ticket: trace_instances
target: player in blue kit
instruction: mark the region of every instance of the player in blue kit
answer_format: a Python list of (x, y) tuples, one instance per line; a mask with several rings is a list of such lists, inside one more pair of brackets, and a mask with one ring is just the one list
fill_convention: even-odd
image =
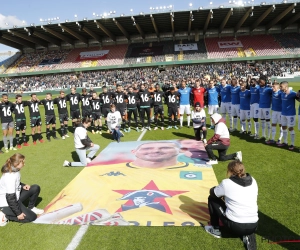
[(251, 93), (250, 106), (250, 117), (253, 119), (254, 123), (254, 134), (249, 135), (252, 137), (256, 137), (258, 135), (259, 127), (259, 120), (258, 122), (259, 114), (259, 96), (260, 98), (259, 91), (259, 86), (255, 78), (252, 78), (251, 80), (250, 89)]
[(221, 81), (220, 91), (221, 99), (221, 103), (220, 112), (222, 115), (223, 119), (227, 120), (226, 119), (226, 115), (227, 113), (229, 118), (230, 124), (230, 129), (232, 129), (233, 124), (232, 124), (231, 107), (231, 87), (227, 82), (225, 78), (224, 77)]
[[(219, 109), (218, 100), (219, 93), (219, 89), (214, 86), (214, 82), (215, 81), (211, 80), (209, 82), (209, 88), (207, 89), (208, 101), (208, 114), (211, 115), (215, 113), (218, 113)], [(210, 129), (214, 129), (214, 126), (212, 120), (211, 121)]]
[[(271, 127), (270, 119), (271, 117), (271, 106), (272, 92), (273, 94), (272, 88), (268, 87), (267, 88), (266, 82), (267, 84), (267, 80), (266, 76), (262, 75), (259, 79), (259, 86), (260, 84), (259, 92), (260, 96), (259, 103), (259, 117), (261, 122), (262, 132), (262, 138), (267, 138), (266, 133), (266, 125), (267, 127), (267, 132), (268, 138), (270, 137)], [(254, 138), (256, 139), (260, 139), (259, 134), (259, 129), (256, 131), (258, 132), (256, 137)]]
[(271, 135), (272, 135), (271, 139), (267, 140), (266, 142), (267, 144), (271, 144), (275, 143), (276, 128), (277, 124), (279, 124), (280, 130), (280, 135), (277, 144), (280, 144), (283, 134), (282, 132), (281, 121), (282, 102), (281, 97), (281, 93), (283, 93), (279, 90), (279, 86), (280, 87), (278, 82), (274, 82), (272, 85), (273, 94), (272, 95), (272, 130)]
[(282, 104), (281, 121), (283, 137), (283, 143), (277, 145), (280, 147), (288, 146), (287, 137), (287, 133), (288, 135), (287, 127), (290, 132), (291, 146), (290, 144), (289, 150), (294, 150), (295, 134), (294, 128), (296, 121), (296, 115), (295, 100), (297, 99), (297, 95), (295, 91), (289, 89), (288, 82), (284, 81), (280, 83), (280, 90), (282, 91), (281, 96)]
[[(240, 96), (240, 113), (241, 129), (240, 133), (251, 133), (251, 129), (250, 112), (250, 107), (251, 91), (246, 89), (246, 83), (244, 80), (241, 84), (240, 82), (240, 88), (241, 90), (239, 94)], [(247, 132), (246, 125), (246, 119), (248, 123), (248, 130)]]
[(183, 125), (183, 116), (185, 112), (187, 115), (187, 126), (190, 127), (190, 116), (191, 112), (190, 105), (190, 97), (192, 89), (190, 87), (186, 87), (186, 82), (184, 79), (181, 84), (181, 87), (178, 91), (180, 98), (179, 104), (180, 104), (179, 108), (180, 114), (180, 127), (184, 126)]
[(240, 116), (240, 98), (239, 94), (240, 92), (240, 88), (241, 87), (237, 86), (237, 79), (235, 78), (234, 77), (231, 81), (231, 114), (233, 118), (233, 128), (229, 131), (232, 132), (237, 130), (237, 121)]

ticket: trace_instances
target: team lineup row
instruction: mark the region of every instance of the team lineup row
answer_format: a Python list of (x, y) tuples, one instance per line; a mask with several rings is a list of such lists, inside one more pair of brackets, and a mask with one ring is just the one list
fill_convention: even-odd
[[(177, 89), (175, 84), (166, 90), (162, 91), (159, 86), (151, 83), (147, 90), (144, 84), (137, 86), (130, 86), (124, 90), (119, 84), (114, 92), (109, 92), (105, 86), (101, 94), (83, 89), (81, 94), (77, 93), (75, 88), (71, 88), (71, 93), (67, 95), (61, 90), (59, 97), (52, 99), (51, 93), (47, 94), (45, 100), (39, 100), (36, 95), (32, 93), (30, 101), (23, 101), (21, 95), (17, 95), (15, 103), (8, 101), (8, 96), (3, 93), (0, 110), (3, 134), (4, 148), (8, 151), (8, 136), (10, 141), (10, 148), (14, 151), (12, 134), (14, 126), (16, 130), (17, 147), (21, 147), (20, 131), (21, 131), (25, 147), (27, 145), (25, 132), (26, 126), (25, 107), (29, 107), (31, 132), (34, 145), (37, 140), (43, 142), (41, 134), (41, 117), (38, 105), (44, 105), (45, 109), (46, 135), (49, 141), (51, 136), (50, 127), (52, 128), (53, 136), (56, 140), (56, 118), (53, 104), (57, 105), (62, 138), (68, 137), (68, 120), (72, 118), (72, 124), (74, 129), (76, 121), (82, 117), (90, 117), (93, 121), (93, 133), (102, 133), (102, 115), (106, 120), (111, 108), (110, 104), (115, 104), (116, 110), (120, 112), (122, 119), (121, 126), (125, 132), (130, 132), (132, 116), (135, 122), (136, 128), (139, 132), (138, 115), (142, 126), (140, 130), (150, 129), (151, 118), (154, 114), (155, 131), (158, 127), (159, 116), (162, 130), (164, 127), (164, 112), (163, 103), (167, 102), (169, 122), (167, 129), (173, 128), (178, 129), (177, 120), (179, 114), (180, 126), (183, 126), (183, 114), (187, 113), (187, 125), (190, 126), (191, 114), (190, 104), (199, 103), (203, 109), (205, 96), (208, 100), (208, 114), (211, 115), (216, 112), (221, 113), (225, 119), (228, 113), (230, 124), (230, 131), (236, 131), (238, 118), (240, 118), (241, 132), (251, 132), (251, 117), (254, 121), (254, 138), (260, 139), (259, 133), (260, 123), (262, 128), (262, 137), (269, 139), (266, 143), (274, 143), (277, 123), (281, 128), (281, 135), (279, 139), (283, 137), (284, 141), (281, 146), (287, 145), (287, 127), (291, 135), (291, 147), (293, 147), (295, 135), (293, 130), (296, 120), (295, 100), (299, 100), (299, 94), (289, 89), (287, 82), (275, 83), (271, 87), (267, 86), (265, 77), (261, 76), (258, 82), (252, 78), (250, 89), (246, 89), (246, 83), (242, 80), (232, 79), (228, 85), (226, 79), (222, 79), (220, 86), (215, 86), (214, 80), (210, 80), (207, 88), (202, 87), (200, 79), (196, 80), (194, 87), (187, 87), (186, 81), (181, 81), (181, 86)], [(112, 123), (116, 122), (116, 118), (111, 114), (110, 119)], [(70, 111), (70, 117), (66, 106), (69, 101)], [(13, 112), (15, 116), (15, 122), (13, 122)], [(271, 113), (272, 115), (272, 130), (271, 127)], [(248, 124), (248, 130), (246, 126), (246, 120)]]

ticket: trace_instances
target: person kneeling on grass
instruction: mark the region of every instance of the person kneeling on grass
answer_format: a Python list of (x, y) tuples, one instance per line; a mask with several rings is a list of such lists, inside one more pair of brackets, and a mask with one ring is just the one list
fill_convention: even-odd
[(229, 163), (227, 169), (227, 173), (228, 179), (224, 179), (218, 186), (210, 189), (210, 194), (208, 198), (208, 204), (210, 216), (210, 225), (204, 227), (208, 233), (217, 238), (221, 238), (221, 233), (219, 227), (219, 219), (222, 221), (223, 225), (236, 235), (242, 238), (247, 250), (256, 250), (256, 241), (255, 234), (258, 224), (258, 208), (257, 204), (258, 188), (256, 181), (251, 175), (247, 173), (243, 164), (240, 161), (236, 160)]
[[(87, 166), (87, 164), (91, 162), (92, 159), (96, 153), (100, 148), (100, 146), (96, 144), (94, 144), (88, 136), (87, 133), (87, 129), (91, 124), (91, 120), (88, 116), (82, 119), (82, 121), (77, 126), (74, 133), (74, 137), (75, 149), (78, 156), (79, 156), (80, 162), (70, 162), (65, 160), (63, 164), (63, 166), (68, 167), (76, 167)], [(87, 151), (90, 151), (88, 155), (86, 155)]]
[(236, 153), (228, 155), (226, 155), (226, 153), (230, 145), (230, 137), (229, 133), (228, 128), (225, 123), (225, 119), (223, 119), (221, 115), (217, 113), (214, 113), (211, 117), (212, 122), (214, 127), (215, 127), (215, 131), (213, 137), (207, 141), (207, 144), (205, 144), (205, 148), (209, 158), (211, 159), (207, 163), (205, 163), (209, 165), (218, 164), (218, 161), (216, 156), (214, 155), (213, 150), (218, 150), (219, 157), (219, 161), (224, 161), (237, 159), (241, 161), (242, 161), (242, 153), (243, 152), (239, 151)]
[[(36, 208), (35, 205), (40, 192), (40, 186), (36, 185), (27, 185), (20, 182), (21, 176), (20, 171), (25, 165), (25, 156), (21, 154), (17, 153), (8, 158), (5, 164), (1, 170), (2, 175), (0, 181), (0, 210), (4, 213), (6, 218), (10, 221), (14, 221), (23, 223), (32, 222), (37, 218), (37, 214), (41, 214), (44, 213), (44, 210)], [(28, 207), (27, 207), (22, 203), (28, 199), (29, 200)]]
[(114, 104), (113, 103), (110, 107), (110, 111), (107, 116), (107, 123), (110, 133), (112, 133), (113, 140), (115, 140), (119, 143), (120, 142), (120, 138), (124, 136), (124, 135), (120, 130), (122, 119), (121, 115), (119, 111), (116, 111), (116, 108)]

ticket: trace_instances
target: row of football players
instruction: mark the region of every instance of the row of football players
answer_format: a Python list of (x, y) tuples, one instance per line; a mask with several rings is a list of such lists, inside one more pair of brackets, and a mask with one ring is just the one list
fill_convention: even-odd
[[(240, 133), (248, 133), (256, 139), (266, 139), (267, 144), (277, 143), (279, 147), (288, 147), (288, 130), (290, 133), (290, 150), (294, 150), (295, 134), (294, 128), (296, 124), (296, 114), (295, 101), (300, 99), (300, 92), (296, 92), (291, 89), (286, 81), (280, 83), (274, 82), (271, 86), (267, 86), (265, 77), (261, 76), (258, 82), (253, 78), (251, 82), (250, 90), (246, 89), (246, 84), (243, 80), (238, 83), (238, 79), (231, 79), (231, 85), (227, 84), (226, 79), (222, 79), (220, 87), (215, 87), (211, 81), (207, 90), (208, 100), (208, 115), (218, 111), (225, 119), (227, 113), (230, 121), (230, 132), (237, 131), (237, 122), (239, 118), (241, 127)], [(277, 141), (275, 140), (277, 124), (280, 128), (280, 135)], [(252, 128), (251, 117), (254, 122), (254, 134), (251, 134)], [(219, 111), (218, 98), (219, 94), (221, 98), (221, 106)], [(262, 137), (259, 136), (260, 126), (262, 130)], [(300, 119), (298, 119), (298, 129), (300, 129)], [(300, 116), (300, 106), (298, 114)], [(282, 138), (283, 142), (281, 143)]]

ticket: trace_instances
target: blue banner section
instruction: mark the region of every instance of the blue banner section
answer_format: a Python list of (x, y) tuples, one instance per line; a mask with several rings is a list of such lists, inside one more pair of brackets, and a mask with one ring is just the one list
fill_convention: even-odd
[(56, 58), (54, 59), (46, 59), (42, 60), (39, 64), (39, 66), (50, 65), (55, 64), (59, 64), (62, 58)]

